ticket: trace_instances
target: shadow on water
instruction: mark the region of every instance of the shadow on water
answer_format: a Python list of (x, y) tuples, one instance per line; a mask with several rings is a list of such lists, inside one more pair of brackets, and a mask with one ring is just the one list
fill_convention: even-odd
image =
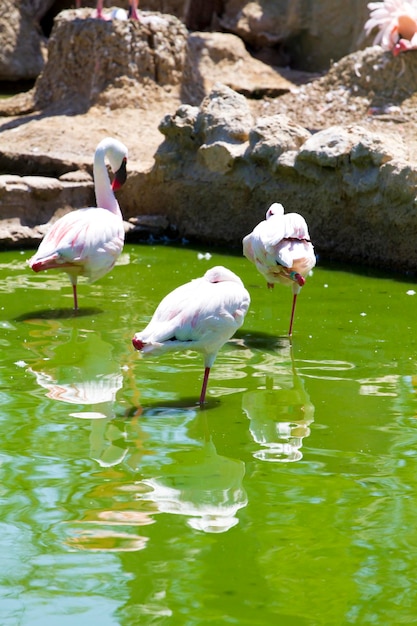
[(287, 335), (278, 336), (275, 334), (257, 331), (249, 331), (242, 329), (236, 332), (233, 338), (238, 340), (238, 346), (241, 341), (243, 347), (266, 351), (280, 351), (292, 347), (292, 339)]
[(199, 405), (198, 397), (182, 397), (182, 398), (160, 402), (148, 402), (142, 405), (129, 407), (124, 413), (124, 418), (131, 418), (141, 416), (151, 417), (152, 416), (163, 416), (165, 413), (168, 417), (172, 412), (179, 411), (190, 412), (205, 411), (214, 409), (220, 405), (220, 400), (211, 398), (207, 399), (203, 406)]
[(15, 318), (14, 321), (18, 322), (22, 322), (37, 319), (44, 319), (48, 320), (59, 319), (67, 319), (85, 317), (102, 314), (104, 310), (94, 307), (87, 307), (76, 310), (64, 308), (56, 309), (47, 309), (25, 313)]

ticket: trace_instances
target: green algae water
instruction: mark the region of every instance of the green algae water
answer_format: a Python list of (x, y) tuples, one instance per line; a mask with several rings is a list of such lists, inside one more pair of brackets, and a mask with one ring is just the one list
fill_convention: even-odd
[[(0, 626), (128, 626), (159, 625), (198, 626), (226, 624), (256, 626), (389, 625), (417, 623), (416, 561), (417, 489), (417, 299), (414, 282), (391, 276), (377, 276), (318, 265), (299, 295), (292, 344), (287, 337), (292, 291), (278, 285), (270, 292), (253, 266), (243, 257), (184, 247), (127, 245), (114, 271), (93, 285), (79, 285), (79, 314), (72, 313), (72, 291), (67, 277), (53, 272), (35, 274), (26, 266), (30, 251), (0, 253), (0, 555)], [(240, 275), (253, 300), (242, 329), (221, 349), (210, 376), (207, 407), (198, 408), (203, 369), (202, 356), (193, 352), (142, 359), (133, 349), (130, 338), (145, 325), (165, 293), (220, 263)]]

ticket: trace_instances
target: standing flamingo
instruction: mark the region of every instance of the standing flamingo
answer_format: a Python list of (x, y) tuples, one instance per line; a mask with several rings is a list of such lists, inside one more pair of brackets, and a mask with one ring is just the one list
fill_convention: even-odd
[(205, 371), (200, 397), (200, 405), (204, 404), (210, 370), (220, 349), (234, 334), (242, 324), (250, 304), (250, 297), (240, 278), (231, 271), (222, 266), (216, 266), (207, 271), (204, 276), (180, 286), (166, 296), (159, 304), (151, 320), (144, 330), (135, 334), (132, 340), (133, 346), (145, 355), (149, 353), (158, 354), (178, 350), (194, 350), (202, 353), (204, 357)]
[(243, 239), (243, 254), (252, 262), (267, 281), (268, 288), (273, 288), (276, 282), (293, 286), (293, 301), (288, 335), (292, 336), (292, 330), (297, 296), (305, 282), (305, 278), (316, 263), (313, 246), (310, 240), (307, 224), (302, 216), (296, 213), (289, 213), (284, 215), (284, 208), (281, 204), (275, 203), (270, 206), (266, 214), (266, 219), (258, 224), (253, 231)]
[[(120, 15), (119, 10), (115, 10), (109, 14), (109, 17), (103, 13), (103, 4), (104, 0), (97, 0), (96, 11), (96, 17), (99, 19), (109, 20)], [(129, 5), (129, 10), (127, 16), (130, 19), (139, 20), (138, 10), (139, 0), (130, 0)], [(81, 0), (76, 0), (76, 9), (80, 8), (81, 4)]]
[[(70, 212), (55, 222), (43, 239), (36, 253), (29, 261), (30, 267), (36, 272), (51, 269), (58, 269), (68, 274), (73, 287), (74, 310), (78, 310), (77, 289), (78, 276), (87, 276), (91, 283), (109, 272), (113, 267), (123, 248), (124, 242), (124, 230), (122, 214), (114, 193), (126, 180), (127, 147), (118, 140), (111, 138), (105, 138), (97, 146), (94, 157), (94, 179), (96, 200), (98, 207), (85, 208)], [(113, 182), (111, 185), (106, 166), (106, 157), (114, 174)]]

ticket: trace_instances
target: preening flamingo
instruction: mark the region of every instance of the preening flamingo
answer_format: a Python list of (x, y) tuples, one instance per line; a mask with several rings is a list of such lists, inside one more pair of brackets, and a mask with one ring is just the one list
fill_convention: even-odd
[[(103, 4), (104, 0), (97, 0), (96, 11), (96, 17), (99, 19), (111, 20), (114, 17), (118, 17), (119, 14), (117, 10), (107, 15), (103, 11)], [(129, 10), (127, 16), (130, 19), (139, 20), (138, 10), (139, 0), (130, 0), (129, 5)], [(81, 0), (76, 0), (76, 9), (80, 8), (81, 4)]]
[(365, 25), (364, 28), (367, 35), (377, 27), (378, 31), (373, 41), (374, 45), (378, 44), (386, 50), (391, 50), (395, 57), (402, 51), (412, 50), (417, 48), (417, 0), (385, 0), (382, 2), (371, 2), (367, 5), (370, 11), (370, 16)]
[[(93, 283), (112, 269), (123, 248), (124, 242), (124, 230), (122, 214), (114, 193), (126, 180), (126, 164), (128, 151), (125, 145), (117, 140), (109, 137), (102, 140), (97, 146), (94, 157), (94, 179), (97, 207), (85, 208), (70, 212), (55, 222), (43, 239), (36, 253), (29, 261), (30, 267), (36, 272), (51, 269), (61, 270), (68, 274), (73, 287), (74, 309), (78, 310), (77, 289), (77, 276), (85, 276)], [(106, 167), (106, 158), (114, 174), (112, 185)]]
[(292, 330), (297, 296), (305, 282), (305, 278), (316, 263), (313, 245), (311, 243), (306, 222), (302, 216), (296, 213), (289, 213), (284, 215), (284, 208), (281, 204), (275, 203), (270, 206), (266, 214), (266, 219), (258, 224), (253, 231), (243, 239), (243, 254), (252, 262), (267, 281), (268, 288), (273, 288), (276, 282), (293, 286), (293, 301), (288, 335), (292, 336)]
[(250, 303), (250, 297), (241, 280), (236, 274), (222, 266), (217, 266), (208, 270), (203, 276), (180, 286), (166, 296), (159, 304), (151, 320), (144, 330), (135, 334), (132, 340), (133, 346), (143, 354), (162, 354), (168, 351), (193, 350), (203, 353), (205, 369), (200, 398), (200, 405), (204, 404), (210, 370), (220, 349), (242, 325)]

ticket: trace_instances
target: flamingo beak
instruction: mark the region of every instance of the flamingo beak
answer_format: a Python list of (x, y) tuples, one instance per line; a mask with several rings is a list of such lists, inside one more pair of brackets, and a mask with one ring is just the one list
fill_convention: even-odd
[(141, 350), (142, 350), (145, 344), (139, 339), (134, 336), (132, 340), (132, 343), (135, 349), (140, 351)]
[(124, 158), (120, 167), (115, 173), (114, 178), (112, 183), (112, 187), (113, 191), (115, 191), (119, 190), (126, 181), (127, 177), (126, 162), (126, 158)]

